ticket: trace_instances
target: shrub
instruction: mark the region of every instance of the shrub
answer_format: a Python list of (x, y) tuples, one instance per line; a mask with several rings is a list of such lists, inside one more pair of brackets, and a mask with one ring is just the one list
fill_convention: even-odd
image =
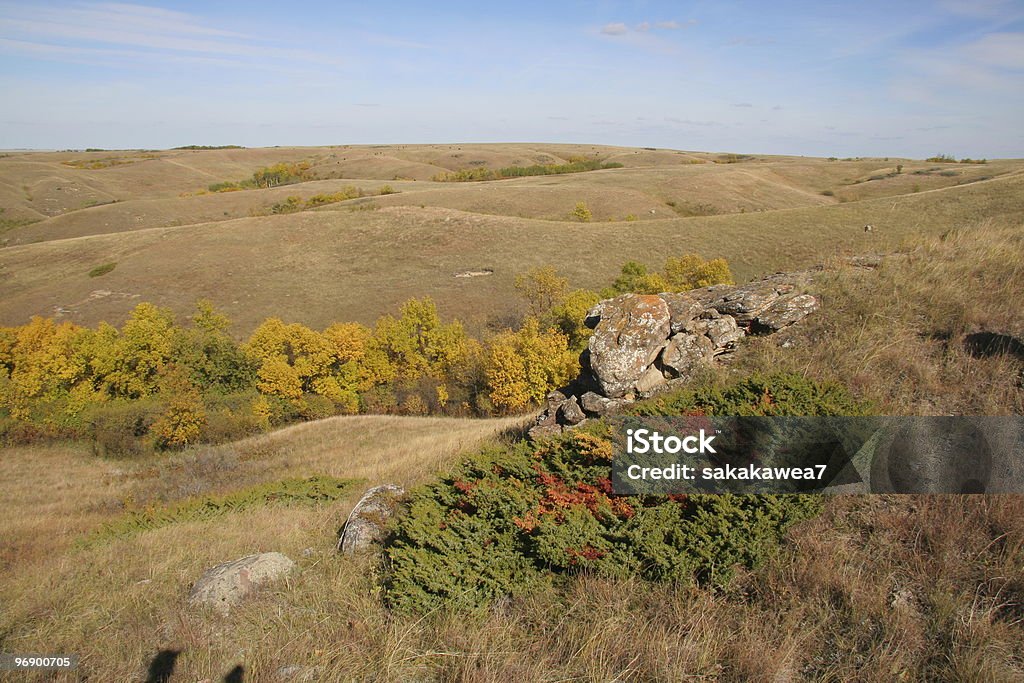
[(755, 374), (725, 386), (711, 385), (664, 395), (635, 405), (629, 412), (636, 415), (683, 415), (697, 413), (708, 415), (767, 416), (870, 415), (870, 406), (855, 400), (843, 386), (832, 383), (817, 382), (795, 373)]
[(92, 542), (127, 536), (177, 523), (209, 520), (231, 513), (269, 505), (312, 505), (335, 501), (348, 493), (355, 482), (324, 475), (305, 478), (288, 479), (262, 484), (224, 495), (212, 495), (189, 499), (169, 506), (132, 511), (120, 519), (105, 525), (89, 537)]
[(690, 496), (685, 498), (613, 496), (609, 478), (612, 450), (610, 442), (590, 429), (539, 443), (524, 442), (465, 461), (442, 479), (413, 492), (407, 510), (397, 518), (385, 551), (389, 562), (384, 595), (390, 607), (420, 612), (442, 607), (478, 609), (494, 598), (525, 593), (583, 571), (618, 577), (633, 575), (652, 581), (699, 582), (723, 586), (737, 566), (753, 567), (775, 548), (789, 526), (819, 511), (821, 499), (807, 496)]
[(939, 154), (932, 157), (926, 159), (925, 161), (932, 163), (956, 163), (956, 159), (952, 155), (946, 154)]
[(150, 429), (159, 417), (161, 412), (159, 403), (153, 400), (137, 400), (129, 402), (114, 402), (94, 408), (89, 417), (93, 454), (106, 457), (137, 457), (148, 453), (152, 450), (148, 438)]
[(576, 204), (572, 213), (573, 217), (581, 222), (589, 222), (592, 217), (592, 213), (585, 203), (579, 200)]
[(88, 277), (98, 277), (110, 273), (117, 266), (116, 262), (111, 262), (95, 267), (88, 272)]
[(680, 257), (669, 257), (666, 261), (664, 268), (665, 279), (672, 291), (684, 291), (719, 284), (733, 284), (734, 280), (726, 260), (721, 258), (706, 261), (696, 254), (687, 254)]

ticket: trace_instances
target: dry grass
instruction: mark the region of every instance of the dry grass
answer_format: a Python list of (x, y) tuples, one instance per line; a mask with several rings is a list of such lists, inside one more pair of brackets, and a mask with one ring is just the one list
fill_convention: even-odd
[[(0, 540), (3, 575), (0, 586), (0, 650), (16, 652), (57, 649), (84, 655), (95, 680), (133, 680), (149, 649), (192, 619), (181, 607), (190, 584), (207, 566), (253, 552), (278, 550), (300, 560), (304, 548), (314, 547), (317, 564), (326, 556), (350, 507), (363, 489), (359, 487), (344, 501), (312, 510), (276, 507), (246, 511), (213, 521), (176, 524), (107, 543), (79, 545), (86, 534), (120, 515), (126, 501), (146, 504), (208, 493), (242, 490), (251, 484), (319, 473), (366, 480), (367, 485), (389, 481), (413, 485), (452, 461), (459, 454), (520, 425), (522, 419), (472, 420), (360, 416), (307, 423), (226, 446), (197, 450), (174, 457), (140, 462), (103, 460), (90, 456), (85, 446), (11, 448), (0, 451), (0, 473), (5, 484), (0, 499), (5, 514)], [(234, 645), (217, 657), (234, 656)]]
[[(783, 338), (754, 341), (734, 371), (784, 368), (841, 381), (876, 403), (881, 414), (943, 415), (948, 414), (1024, 414), (1024, 325), (1021, 318), (1020, 292), (1024, 292), (1024, 226), (1000, 227), (989, 223), (950, 232), (940, 237), (909, 240), (899, 251), (885, 258), (877, 270), (846, 266), (819, 276), (812, 289), (822, 297), (824, 310)], [(788, 339), (790, 345), (783, 349), (778, 343)]]
[[(988, 217), (1006, 223), (1024, 214), (1024, 176), (1014, 176), (896, 198), (753, 213), (615, 223), (560, 223), (413, 206), (386, 207), (376, 211), (324, 210), (54, 241), (0, 249), (0, 272), (4, 273), (5, 296), (0, 303), (0, 324), (22, 324), (33, 314), (55, 315), (84, 324), (119, 323), (139, 301), (150, 301), (187, 315), (198, 298), (208, 298), (237, 322), (237, 331), (244, 334), (266, 317), (280, 315), (319, 328), (340, 320), (370, 322), (412, 297), (434, 296), (443, 314), (470, 321), (484, 312), (502, 314), (515, 303), (514, 275), (536, 266), (555, 264), (578, 286), (597, 288), (607, 285), (627, 258), (660, 264), (668, 253), (698, 252), (707, 257), (726, 257), (739, 281), (774, 270), (811, 266), (839, 254), (891, 249), (911, 235), (940, 233)], [(97, 263), (118, 262), (117, 270), (104, 277), (101, 291), (86, 273)], [(470, 280), (454, 277), (455, 273), (493, 267), (494, 276)], [(877, 227), (870, 235), (860, 229), (867, 222)], [(390, 201), (412, 192), (371, 200)], [(595, 172), (611, 175), (629, 168)]]

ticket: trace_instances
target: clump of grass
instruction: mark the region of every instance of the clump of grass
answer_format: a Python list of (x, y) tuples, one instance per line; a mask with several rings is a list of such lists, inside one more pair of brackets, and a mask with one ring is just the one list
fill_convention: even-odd
[(117, 264), (116, 262), (111, 262), (95, 267), (88, 272), (88, 276), (92, 278), (102, 276), (109, 273), (114, 270)]
[(316, 505), (337, 500), (348, 493), (359, 480), (343, 479), (322, 475), (305, 478), (294, 478), (261, 484), (220, 496), (210, 495), (188, 499), (168, 506), (132, 510), (119, 519), (106, 524), (88, 538), (92, 542), (114, 539), (178, 523), (208, 520), (228, 514), (269, 505)]

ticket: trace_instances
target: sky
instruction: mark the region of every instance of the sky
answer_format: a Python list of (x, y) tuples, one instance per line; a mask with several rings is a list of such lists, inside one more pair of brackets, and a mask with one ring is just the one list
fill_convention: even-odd
[(769, 154), (926, 157), (941, 153), (973, 158), (1024, 157), (1024, 0), (771, 1), (619, 2), (347, 2), (337, 1), (281, 2), (0, 2), (0, 149), (163, 148), (194, 144), (243, 146), (474, 142), (569, 142)]

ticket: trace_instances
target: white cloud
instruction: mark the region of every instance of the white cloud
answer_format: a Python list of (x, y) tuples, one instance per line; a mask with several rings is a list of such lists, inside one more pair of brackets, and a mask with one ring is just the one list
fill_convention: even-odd
[(618, 22), (607, 24), (601, 28), (600, 32), (605, 35), (614, 36), (619, 36), (624, 35), (630, 31), (624, 23)]

